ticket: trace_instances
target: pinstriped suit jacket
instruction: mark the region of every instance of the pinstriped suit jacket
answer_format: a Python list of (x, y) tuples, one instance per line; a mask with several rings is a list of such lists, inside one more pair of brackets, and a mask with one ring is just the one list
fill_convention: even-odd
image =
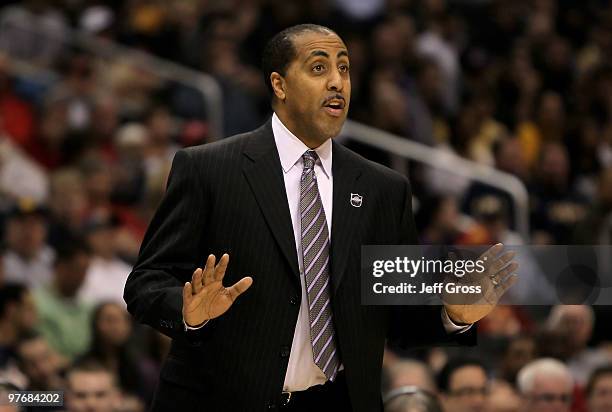
[[(155, 328), (173, 339), (170, 353), (162, 369), (153, 410), (200, 411), (260, 411), (277, 409), (280, 397), (299, 309), (301, 290), (294, 237), (279, 158), (269, 121), (257, 130), (209, 144), (179, 151), (174, 159), (166, 193), (147, 231), (138, 260), (126, 284), (124, 295), (129, 310), (137, 320)], [(360, 304), (360, 245), (365, 244), (417, 244), (411, 206), (411, 191), (406, 178), (389, 169), (369, 161), (333, 141), (333, 174), (334, 182), (331, 248), (332, 307), (340, 354), (345, 371), (353, 411), (381, 411), (380, 374), (385, 339), (392, 339), (404, 345), (423, 345), (461, 340), (469, 343), (475, 336), (472, 331), (458, 337), (446, 335), (441, 320), (439, 307), (411, 307), (397, 308), (364, 306)], [(224, 282), (227, 286), (248, 275), (255, 279), (251, 288), (237, 299), (229, 311), (196, 332), (184, 332), (182, 322), (182, 286), (210, 253), (231, 255)], [(364, 203), (358, 208), (352, 207), (349, 201), (351, 192), (362, 194)]]

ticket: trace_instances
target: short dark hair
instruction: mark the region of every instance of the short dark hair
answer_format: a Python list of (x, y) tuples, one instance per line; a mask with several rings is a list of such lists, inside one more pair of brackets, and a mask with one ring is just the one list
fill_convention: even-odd
[(285, 29), (273, 36), (267, 43), (263, 51), (262, 58), (262, 68), (265, 83), (271, 95), (274, 96), (273, 89), (270, 80), (270, 76), (274, 71), (283, 76), (286, 76), (286, 71), (291, 61), (295, 58), (297, 53), (293, 41), (296, 37), (307, 32), (314, 32), (332, 34), (337, 34), (328, 27), (314, 24), (300, 24)]
[(603, 377), (608, 375), (612, 376), (612, 364), (608, 364), (610, 365), (603, 366), (595, 369), (591, 374), (586, 385), (585, 390), (587, 397), (590, 397), (598, 380)]
[(440, 391), (444, 393), (448, 393), (450, 385), (450, 381), (453, 374), (458, 370), (464, 367), (473, 366), (478, 367), (482, 369), (487, 376), (488, 374), (488, 370), (485, 364), (480, 360), (476, 358), (461, 357), (459, 358), (455, 358), (448, 361), (438, 374), (437, 379), (438, 387)]
[(12, 303), (19, 303), (23, 300), (23, 296), (27, 289), (24, 285), (13, 283), (5, 283), (0, 289), (0, 318), (3, 318), (5, 314), (7, 306)]
[(84, 240), (81, 236), (71, 236), (55, 247), (56, 254), (55, 259), (55, 264), (64, 263), (69, 262), (77, 256), (82, 254), (89, 255), (91, 254), (91, 249)]

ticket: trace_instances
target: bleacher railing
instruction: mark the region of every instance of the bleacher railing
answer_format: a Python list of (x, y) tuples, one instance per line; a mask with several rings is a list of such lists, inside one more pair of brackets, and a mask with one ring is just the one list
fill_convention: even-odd
[(347, 139), (371, 146), (396, 156), (427, 165), (432, 168), (441, 170), (492, 186), (509, 194), (514, 201), (514, 218), (516, 229), (525, 242), (529, 242), (529, 217), (528, 194), (524, 184), (514, 176), (500, 171), (491, 167), (467, 160), (459, 156), (447, 151), (427, 146), (401, 137), (348, 119), (341, 133), (340, 138)]

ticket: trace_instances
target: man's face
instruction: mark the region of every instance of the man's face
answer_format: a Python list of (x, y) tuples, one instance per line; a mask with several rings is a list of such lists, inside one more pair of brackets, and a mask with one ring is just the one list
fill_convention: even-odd
[(594, 412), (605, 412), (612, 411), (612, 375), (610, 374), (599, 377), (594, 385), (592, 392), (588, 399), (589, 411)]
[(118, 395), (110, 373), (102, 371), (89, 372), (81, 371), (76, 371), (68, 375), (68, 389), (66, 393), (68, 412), (108, 412), (113, 411), (117, 407)]
[(349, 71), (349, 61), (347, 49), (344, 43), (337, 35), (330, 33), (308, 32), (295, 36), (292, 40), (297, 55), (290, 64), (284, 77), (278, 76), (272, 82), (277, 100), (275, 109), (283, 122), (295, 135), (311, 147), (317, 147), (328, 139), (338, 135), (346, 118), (350, 101), (351, 87)]
[(443, 395), (444, 410), (448, 412), (475, 412), (484, 411), (489, 392), (488, 381), (485, 371), (481, 367), (469, 365), (458, 369), (454, 372), (450, 378), (448, 393)]
[(58, 263), (56, 270), (56, 277), (57, 285), (62, 293), (66, 296), (72, 296), (76, 294), (84, 282), (90, 262), (90, 256), (85, 253), (78, 253), (71, 259), (67, 261)]
[(541, 376), (536, 376), (534, 383), (533, 390), (525, 398), (525, 412), (570, 412), (572, 396), (572, 389), (569, 381), (563, 377)]
[(53, 354), (46, 341), (42, 337), (24, 342), (18, 347), (18, 351), (23, 363), (23, 370), (34, 386), (41, 387), (46, 387), (57, 374), (57, 366), (54, 360)]
[(15, 217), (9, 220), (6, 231), (7, 242), (10, 248), (22, 256), (28, 258), (33, 258), (44, 244), (47, 231), (44, 218), (34, 213), (29, 215)]

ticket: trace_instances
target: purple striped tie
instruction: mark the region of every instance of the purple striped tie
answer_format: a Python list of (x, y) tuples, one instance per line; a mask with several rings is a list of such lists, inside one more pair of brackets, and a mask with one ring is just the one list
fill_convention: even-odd
[(325, 374), (328, 379), (334, 380), (340, 365), (335, 336), (330, 303), (329, 250), (329, 238), (327, 221), (318, 189), (314, 167), (316, 161), (318, 157), (315, 151), (309, 149), (302, 157), (304, 165), (301, 181), (300, 214), (301, 218), (301, 241), (303, 261), (303, 271), (305, 278), (309, 308), (309, 319), (314, 362)]

